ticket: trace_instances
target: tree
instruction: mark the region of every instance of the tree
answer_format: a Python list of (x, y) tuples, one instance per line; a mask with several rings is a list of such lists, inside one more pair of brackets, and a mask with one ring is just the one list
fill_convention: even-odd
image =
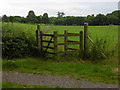
[(37, 23), (41, 24), (42, 22), (42, 15), (38, 16), (37, 17)]
[(23, 23), (27, 23), (27, 22), (26, 18), (22, 17), (21, 16), (21, 21), (19, 22)]
[(64, 18), (62, 17), (66, 14), (63, 12), (59, 12), (57, 14), (59, 19), (60, 18)]
[(85, 22), (88, 22), (90, 26), (91, 25), (95, 25), (95, 16), (92, 14), (93, 15), (89, 15), (85, 18)]
[(56, 17), (50, 17), (49, 22), (51, 24), (56, 24), (54, 23), (58, 20), (57, 19)]
[(13, 22), (20, 22), (21, 21), (21, 17), (19, 16), (13, 16)]
[(14, 16), (10, 16), (9, 19), (10, 22), (13, 23)]
[(117, 25), (118, 23), (118, 17), (117, 17), (113, 15), (107, 15), (107, 20), (108, 24), (110, 24)]
[(37, 19), (35, 14), (34, 11), (30, 10), (28, 13), (27, 18), (27, 22), (29, 23), (33, 23), (33, 24), (37, 22)]
[(55, 25), (65, 25), (65, 23), (64, 19), (56, 19), (54, 22)]
[(4, 22), (9, 22), (9, 18), (5, 15), (3, 15), (2, 20)]
[(120, 10), (117, 10), (113, 11), (113, 12), (106, 15), (108, 19), (108, 23), (111, 24), (109, 23), (113, 24), (117, 24), (118, 25), (119, 24), (120, 26)]
[(42, 22), (45, 24), (48, 24), (49, 22), (49, 18), (47, 13), (44, 13), (42, 18)]
[(95, 18), (95, 25), (106, 25), (107, 21), (107, 17), (106, 16), (102, 14), (98, 14)]

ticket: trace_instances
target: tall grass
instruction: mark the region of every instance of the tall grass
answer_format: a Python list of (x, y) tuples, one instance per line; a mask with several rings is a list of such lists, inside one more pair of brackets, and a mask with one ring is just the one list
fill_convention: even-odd
[(95, 32), (97, 33), (91, 33), (93, 32), (89, 31), (90, 35), (93, 40), (95, 44), (93, 45), (90, 44), (89, 46), (90, 50), (90, 54), (92, 59), (102, 59), (103, 57), (101, 53), (97, 50), (96, 51), (96, 46), (108, 57), (114, 56), (118, 56), (118, 26), (114, 27), (116, 26), (104, 26), (106, 27), (101, 27), (101, 29), (97, 30), (96, 28)]

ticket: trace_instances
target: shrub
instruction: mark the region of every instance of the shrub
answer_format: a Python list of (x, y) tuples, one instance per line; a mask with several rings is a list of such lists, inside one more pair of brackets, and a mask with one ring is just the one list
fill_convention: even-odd
[[(104, 53), (107, 57), (113, 56), (115, 53), (116, 48), (118, 47), (114, 46), (111, 48), (108, 42), (109, 42), (101, 38), (99, 39), (99, 38), (96, 38), (95, 42), (94, 42), (94, 45), (92, 45), (90, 46), (90, 50), (89, 50), (89, 58), (93, 60), (100, 60), (100, 59), (105, 59), (105, 57), (101, 54)], [(96, 48), (96, 47), (98, 47)], [(102, 51), (100, 52), (100, 51)], [(101, 52), (103, 52), (101, 53)], [(98, 50), (99, 49), (99, 50)]]
[(10, 29), (12, 28), (6, 29), (3, 28), (2, 43), (2, 54), (3, 58), (11, 59), (14, 58), (21, 58), (29, 56), (36, 55), (35, 53), (37, 53), (36, 44), (34, 37), (31, 35), (31, 37), (29, 37), (24, 33), (26, 32), (19, 31), (15, 32), (12, 30)]

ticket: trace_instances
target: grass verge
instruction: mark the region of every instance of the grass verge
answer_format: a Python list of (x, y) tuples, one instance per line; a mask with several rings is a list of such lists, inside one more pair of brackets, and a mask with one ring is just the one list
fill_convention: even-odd
[(117, 67), (118, 69), (117, 60), (117, 56), (116, 58), (112, 58), (108, 60), (98, 61), (86, 61), (82, 62), (82, 63), (78, 61), (74, 62), (75, 61), (63, 62), (57, 62), (48, 60), (44, 60), (37, 58), (29, 58), (21, 59), (7, 60), (3, 60), (3, 71), (7, 71), (18, 72), (30, 73), (44, 75), (50, 75), (48, 74), (55, 75), (59, 75), (73, 77), (79, 79), (83, 78), (84, 79), (96, 82), (111, 83), (117, 84), (118, 82), (118, 72), (114, 71)]

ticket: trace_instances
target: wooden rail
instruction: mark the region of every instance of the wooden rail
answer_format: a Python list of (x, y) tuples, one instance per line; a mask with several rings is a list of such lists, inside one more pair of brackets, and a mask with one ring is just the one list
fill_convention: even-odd
[[(45, 56), (46, 53), (50, 54), (54, 54), (54, 59), (57, 60), (58, 60), (58, 55), (59, 53), (63, 53), (64, 52), (66, 56), (67, 52), (79, 52), (80, 58), (83, 58), (84, 54), (86, 57), (87, 53), (87, 28), (88, 24), (85, 24), (84, 29), (84, 34), (83, 31), (81, 31), (78, 33), (68, 33), (67, 29), (66, 31), (65, 29), (64, 34), (58, 34), (57, 31), (53, 31), (55, 32), (52, 34), (43, 34), (42, 30), (41, 32), (40, 29), (39, 25), (37, 26), (36, 35), (38, 47), (40, 48), (40, 52), (43, 53), (44, 53)], [(69, 40), (68, 41), (68, 37), (71, 37), (69, 36), (74, 36), (79, 37), (79, 41)], [(64, 37), (64, 42), (62, 43), (58, 43), (58, 37)], [(58, 46), (60, 45), (64, 45), (64, 51), (58, 51)], [(67, 45), (73, 45), (73, 44), (75, 45), (79, 45), (79, 48), (75, 49), (77, 48), (71, 48)], [(47, 37), (45, 36), (51, 37), (51, 39), (49, 40), (43, 40), (43, 36)], [(52, 49), (54, 51), (52, 52), (48, 52), (48, 49)], [(43, 45), (44, 43), (48, 43), (48, 45)], [(51, 43), (53, 43), (53, 47), (50, 46)], [(46, 50), (43, 50), (44, 49)]]

